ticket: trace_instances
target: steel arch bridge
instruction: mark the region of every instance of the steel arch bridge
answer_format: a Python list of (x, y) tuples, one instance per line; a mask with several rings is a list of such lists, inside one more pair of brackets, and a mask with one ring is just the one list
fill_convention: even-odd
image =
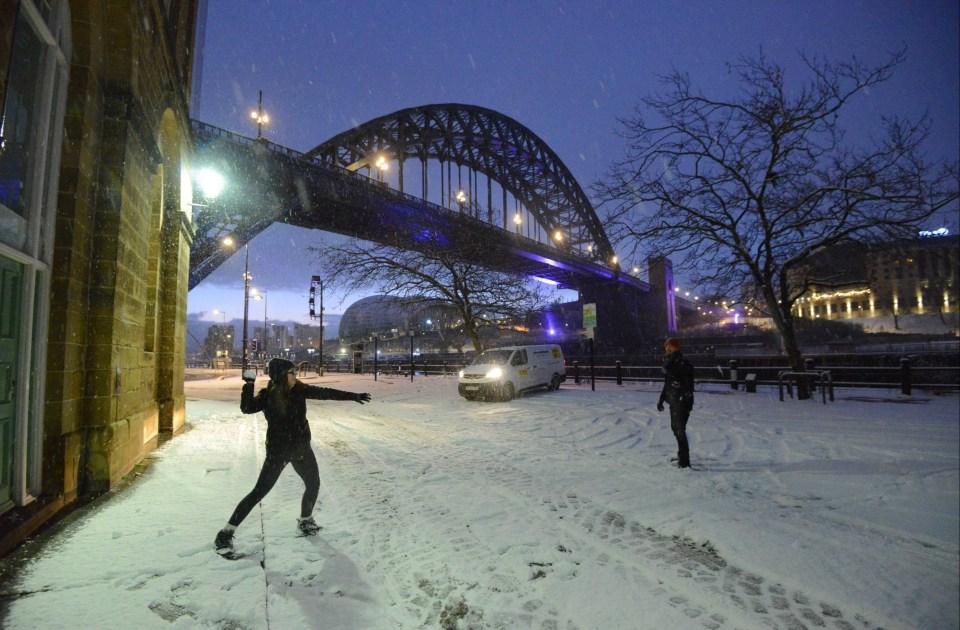
[[(197, 121), (192, 121), (195, 166), (212, 165), (223, 172), (231, 186), (215, 200), (200, 204), (194, 218), (195, 234), (191, 249), (189, 288), (193, 288), (236, 251), (223, 247), (223, 238), (231, 235), (236, 246), (243, 245), (275, 221), (379, 242), (388, 235), (406, 237), (412, 248), (425, 230), (442, 236), (451, 246), (482, 241), (484, 248), (470, 248), (475, 262), (495, 270), (537, 277), (580, 292), (583, 302), (605, 302), (596, 335), (610, 339), (638, 335), (660, 316), (650, 310), (660, 299), (647, 299), (651, 286), (629, 274), (621, 273), (608, 239), (590, 201), (568, 169), (544, 142), (520, 123), (489, 109), (467, 105), (447, 104), (410, 108), (371, 120), (302, 153), (265, 140), (246, 137)], [(396, 164), (397, 186), (359, 172), (365, 169), (374, 176), (378, 159)], [(454, 166), (458, 188), (462, 183), (462, 169), (466, 167), (470, 204), (452, 200)], [(403, 190), (417, 167), (419, 161), (421, 197)], [(525, 216), (526, 236), (517, 224), (510, 230), (509, 201), (514, 201), (514, 220)], [(486, 221), (477, 200), (482, 200), (481, 175), (486, 181)], [(431, 191), (436, 192), (439, 173), (440, 204), (428, 200)], [(494, 187), (497, 191), (501, 207), (494, 208)], [(564, 238), (553, 238), (558, 230)]]
[(617, 266), (611, 244), (591, 203), (570, 171), (550, 147), (532, 131), (517, 121), (493, 110), (477, 106), (458, 104), (435, 104), (405, 109), (377, 118), (336, 136), (312, 149), (307, 155), (351, 171), (374, 168), (377, 159), (395, 160), (399, 165), (399, 191), (404, 192), (404, 164), (409, 158), (421, 161), (421, 195), (427, 199), (426, 161), (434, 160), (486, 175), (488, 219), (492, 223), (493, 195), (491, 181), (498, 182), (504, 195), (502, 227), (510, 229), (506, 197), (508, 192), (522, 204), (549, 236), (559, 231), (574, 249), (589, 249), (589, 253), (613, 267)]

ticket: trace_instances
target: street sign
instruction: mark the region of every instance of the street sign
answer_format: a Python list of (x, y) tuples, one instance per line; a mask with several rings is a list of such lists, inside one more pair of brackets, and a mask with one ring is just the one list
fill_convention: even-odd
[(597, 324), (596, 303), (583, 304), (583, 324), (584, 328), (595, 328)]

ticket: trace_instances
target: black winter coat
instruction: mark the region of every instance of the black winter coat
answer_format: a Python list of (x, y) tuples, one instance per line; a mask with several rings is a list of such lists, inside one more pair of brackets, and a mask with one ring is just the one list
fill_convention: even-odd
[(257, 395), (253, 395), (254, 383), (247, 383), (243, 385), (240, 408), (244, 414), (263, 412), (268, 424), (266, 439), (266, 449), (268, 453), (288, 453), (310, 442), (311, 434), (306, 415), (306, 399), (356, 401), (358, 397), (355, 393), (305, 384), (298, 381), (290, 390), (286, 406), (282, 407), (267, 388), (261, 389)]
[(667, 357), (662, 367), (665, 378), (660, 398), (661, 402), (667, 402), (672, 405), (682, 401), (692, 408), (694, 399), (694, 369), (691, 363), (677, 350)]

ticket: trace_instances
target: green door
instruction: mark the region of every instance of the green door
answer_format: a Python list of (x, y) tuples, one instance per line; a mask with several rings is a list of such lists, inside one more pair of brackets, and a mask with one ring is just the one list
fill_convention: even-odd
[(8, 258), (0, 257), (0, 513), (12, 505), (11, 491), (16, 413), (15, 399), (18, 361), (18, 350), (20, 310), (21, 302), (22, 266)]

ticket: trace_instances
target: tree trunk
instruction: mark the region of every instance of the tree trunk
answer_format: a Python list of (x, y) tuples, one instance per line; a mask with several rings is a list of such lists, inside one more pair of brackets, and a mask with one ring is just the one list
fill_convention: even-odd
[(476, 326), (471, 322), (467, 322), (464, 327), (474, 346), (477, 355), (483, 352), (483, 345)]
[[(792, 312), (787, 308), (783, 308), (771, 293), (767, 297), (768, 307), (772, 315), (773, 320), (782, 338), (783, 344), (791, 371), (796, 372), (801, 372), (805, 370), (802, 354), (797, 341)], [(811, 398), (811, 384), (806, 378), (799, 378), (797, 382), (797, 400), (805, 400)]]

